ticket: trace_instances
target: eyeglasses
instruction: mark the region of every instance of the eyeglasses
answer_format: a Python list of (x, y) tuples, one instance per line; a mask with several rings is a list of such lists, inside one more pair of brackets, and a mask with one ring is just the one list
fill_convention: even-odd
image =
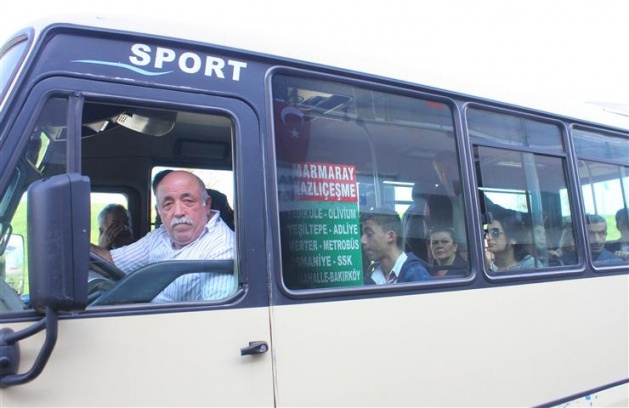
[(492, 238), (497, 238), (502, 234), (505, 232), (496, 227), (495, 227), (485, 230), (484, 229), (485, 236), (489, 235), (490, 234)]
[(430, 243), (431, 246), (435, 246), (439, 244), (440, 242), (442, 245), (446, 245), (451, 243), (454, 241), (447, 239), (443, 239), (439, 240), (431, 240)]

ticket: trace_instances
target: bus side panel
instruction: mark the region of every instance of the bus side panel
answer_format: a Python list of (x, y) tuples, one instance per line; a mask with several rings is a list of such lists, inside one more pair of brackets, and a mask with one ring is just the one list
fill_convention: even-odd
[[(273, 406), (272, 359), (270, 353), (254, 356), (240, 356), (240, 348), (247, 346), (252, 339), (269, 339), (268, 308), (245, 308), (230, 310), (65, 320), (60, 322), (57, 346), (41, 376), (27, 385), (2, 389), (2, 406), (257, 406)], [(41, 334), (20, 342), (21, 354), (23, 359), (21, 371), (25, 370), (39, 351), (43, 338)]]
[(590, 279), (571, 280), (485, 289), (325, 303), (312, 303), (295, 306), (275, 306), (273, 313), (273, 334), (276, 359), (278, 402), (281, 406), (297, 406), (307, 404), (313, 406), (403, 406), (531, 406), (548, 402), (624, 379), (629, 372), (627, 291), (629, 277), (625, 275)]

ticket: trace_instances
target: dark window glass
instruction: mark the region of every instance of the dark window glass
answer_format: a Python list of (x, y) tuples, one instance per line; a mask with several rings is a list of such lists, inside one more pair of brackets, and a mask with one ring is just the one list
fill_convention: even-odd
[(473, 139), (484, 140), (504, 144), (524, 147), (543, 148), (549, 151), (559, 152), (564, 150), (561, 135), (560, 129), (555, 125), (529, 119), (513, 115), (472, 108), (468, 110), (468, 126), (470, 135)]
[[(467, 274), (467, 234), (460, 185), (460, 168), (454, 139), (452, 111), (448, 105), (438, 101), (383, 92), (361, 86), (277, 74), (273, 80), (273, 99), (276, 157), (284, 282), (291, 289), (325, 288), (385, 284), (389, 269), (384, 254), (393, 254), (393, 260), (418, 260), (425, 272), (412, 272), (409, 283), (445, 276), (463, 276)], [(454, 242), (446, 248), (430, 246), (430, 227), (456, 231), (451, 238)], [(389, 235), (391, 242), (380, 247), (371, 243), (380, 234)], [(383, 215), (373, 222), (373, 214)], [(441, 168), (434, 165), (438, 156)], [(397, 282), (407, 282), (401, 275)]]
[(514, 273), (526, 270), (533, 270), (547, 267), (576, 264), (577, 260), (572, 237), (572, 219), (566, 193), (566, 174), (562, 158), (524, 152), (513, 151), (479, 146), (475, 148), (475, 158), (486, 218), (484, 235), (486, 250), (486, 264), (490, 273)]
[[(556, 125), (514, 115), (473, 108), (467, 111), (470, 135), (477, 145), (474, 149), (475, 164), (479, 186), (484, 227), (485, 264), (490, 274), (512, 274), (553, 267), (578, 264), (578, 258), (574, 246), (572, 208), (567, 186), (567, 173), (560, 128)], [(518, 147), (541, 149), (548, 154), (543, 154), (517, 150)], [(484, 142), (506, 145), (508, 149), (481, 146)]]
[(573, 129), (572, 134), (576, 152), (579, 157), (585, 157), (595, 159), (606, 159), (619, 160), (625, 164), (629, 163), (629, 141), (625, 138), (610, 136), (599, 133), (577, 129)]
[(629, 262), (629, 166), (623, 166), (585, 160), (579, 160), (579, 174), (585, 210), (588, 233), (588, 242), (592, 259), (595, 265), (602, 266)]

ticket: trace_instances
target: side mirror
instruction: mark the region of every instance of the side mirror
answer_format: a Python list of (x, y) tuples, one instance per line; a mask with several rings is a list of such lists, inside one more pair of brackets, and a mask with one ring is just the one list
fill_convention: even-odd
[[(23, 384), (31, 381), (42, 372), (56, 344), (58, 329), (58, 311), (86, 309), (87, 301), (87, 282), (89, 262), (90, 210), (90, 183), (88, 178), (77, 174), (63, 174), (34, 182), (29, 188), (27, 210), (30, 292), (31, 304), (39, 313), (45, 313), (44, 319), (16, 333), (10, 328), (0, 328), (0, 388)], [(46, 336), (40, 352), (29, 370), (21, 374), (17, 373), (20, 363), (19, 341), (31, 336), (45, 329)]]
[(83, 310), (87, 304), (87, 287), (89, 264), (90, 210), (90, 178), (77, 174), (62, 174), (34, 182), (28, 189), (27, 221), (28, 225), (28, 249), (30, 296), (31, 307), (40, 312), (48, 308), (55, 310)]

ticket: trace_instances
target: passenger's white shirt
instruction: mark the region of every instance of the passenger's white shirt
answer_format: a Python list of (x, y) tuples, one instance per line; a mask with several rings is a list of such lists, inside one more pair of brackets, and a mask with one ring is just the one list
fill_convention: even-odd
[[(378, 285), (386, 284), (387, 279), (379, 263), (372, 273), (371, 278), (374, 282)], [(406, 253), (402, 252), (402, 253), (397, 259), (395, 263), (392, 268), (391, 272), (396, 273), (396, 276), (399, 277), (400, 271), (403, 265), (406, 261), (408, 257)]]

